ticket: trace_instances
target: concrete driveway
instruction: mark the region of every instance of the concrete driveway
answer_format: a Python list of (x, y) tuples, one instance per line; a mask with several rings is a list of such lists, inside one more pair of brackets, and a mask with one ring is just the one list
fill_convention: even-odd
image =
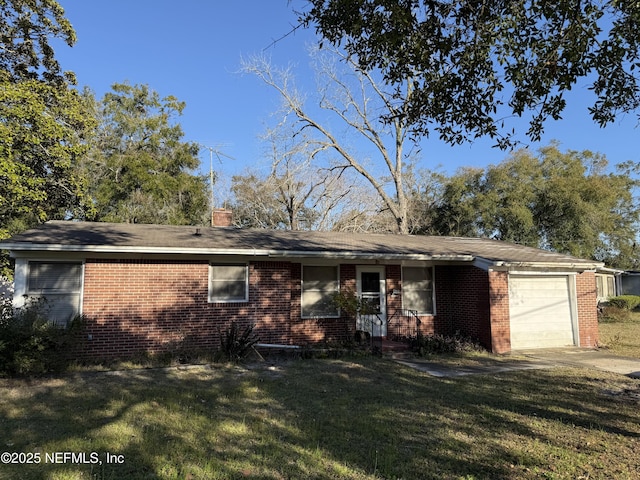
[(399, 363), (437, 377), (452, 377), (476, 374), (491, 374), (519, 370), (551, 368), (565, 366), (597, 369), (621, 374), (640, 379), (640, 359), (615, 356), (602, 350), (568, 347), (564, 348), (529, 350), (512, 352), (512, 355), (480, 358), (472, 365), (459, 366), (454, 364), (432, 360), (428, 361), (405, 354), (393, 354), (390, 358)]
[(519, 355), (531, 361), (547, 363), (556, 366), (569, 366), (591, 368), (617, 373), (640, 379), (640, 359), (636, 358), (623, 357), (614, 355), (604, 350), (569, 347), (566, 348), (531, 350), (516, 352), (512, 355)]

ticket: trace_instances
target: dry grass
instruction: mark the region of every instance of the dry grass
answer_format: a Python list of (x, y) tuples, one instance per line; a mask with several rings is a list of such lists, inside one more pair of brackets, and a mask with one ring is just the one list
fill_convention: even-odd
[[(276, 364), (262, 363), (249, 368), (234, 366), (133, 370), (119, 374), (85, 373), (34, 381), (0, 380), (0, 451), (27, 452), (96, 452), (103, 464), (44, 463), (33, 465), (0, 465), (0, 479), (245, 479), (331, 478), (352, 479), (517, 479), (640, 478), (640, 419), (640, 382), (623, 376), (588, 370), (565, 369), (526, 371), (445, 379), (432, 377), (380, 358), (360, 358), (347, 360), (301, 360)], [(123, 456), (124, 464), (105, 464), (106, 452)]]
[(627, 316), (616, 319), (610, 319), (600, 322), (599, 326), (601, 343), (609, 349), (613, 353), (623, 356), (640, 358), (640, 312), (632, 312)]

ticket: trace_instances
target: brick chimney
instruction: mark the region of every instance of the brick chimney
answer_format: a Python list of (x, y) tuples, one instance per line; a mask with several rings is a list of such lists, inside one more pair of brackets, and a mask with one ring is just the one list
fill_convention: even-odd
[(212, 227), (232, 227), (232, 220), (233, 216), (232, 211), (227, 209), (221, 208), (214, 208), (212, 212)]

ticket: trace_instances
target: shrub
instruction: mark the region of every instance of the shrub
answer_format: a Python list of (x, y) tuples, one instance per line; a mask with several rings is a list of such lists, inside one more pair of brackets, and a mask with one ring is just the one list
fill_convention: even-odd
[(601, 306), (598, 311), (598, 321), (603, 322), (625, 322), (631, 320), (632, 316), (632, 312), (627, 309), (614, 306)]
[(635, 309), (640, 303), (640, 296), (634, 295), (622, 295), (613, 297), (608, 300), (608, 305), (614, 307), (630, 311)]
[(26, 376), (61, 371), (65, 369), (71, 359), (69, 354), (70, 348), (75, 337), (74, 332), (81, 322), (79, 318), (74, 320), (67, 326), (61, 326), (49, 321), (46, 316), (46, 309), (43, 301), (29, 301), (25, 307), (16, 311), (12, 307), (10, 301), (4, 301), (0, 310), (0, 375), (17, 376)]
[(222, 352), (227, 359), (233, 362), (237, 362), (246, 356), (255, 344), (259, 342), (259, 337), (253, 331), (255, 325), (246, 326), (242, 332), (240, 327), (236, 322), (232, 322), (230, 326), (224, 333), (219, 331)]
[(430, 354), (451, 353), (481, 351), (484, 350), (479, 344), (468, 337), (463, 336), (458, 333), (452, 336), (434, 334), (424, 335), (419, 332), (417, 336), (411, 339), (410, 344), (413, 350), (421, 356)]

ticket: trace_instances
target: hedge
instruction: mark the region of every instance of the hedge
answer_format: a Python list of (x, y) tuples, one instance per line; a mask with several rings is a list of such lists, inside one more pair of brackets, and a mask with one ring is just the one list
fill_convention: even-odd
[(636, 295), (622, 295), (613, 297), (608, 300), (608, 304), (615, 307), (631, 311), (635, 309), (640, 303), (640, 296)]

